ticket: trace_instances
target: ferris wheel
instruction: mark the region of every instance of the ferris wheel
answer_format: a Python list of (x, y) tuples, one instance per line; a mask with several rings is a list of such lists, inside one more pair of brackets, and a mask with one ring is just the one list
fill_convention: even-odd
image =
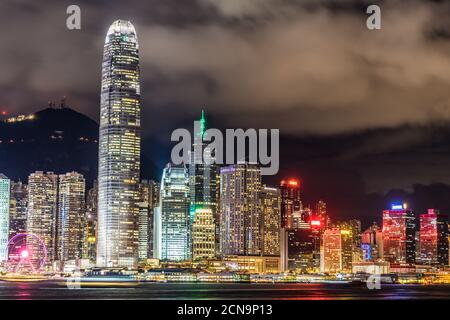
[(47, 260), (47, 250), (43, 240), (36, 235), (29, 233), (19, 233), (12, 237), (9, 241), (6, 249), (8, 258), (5, 266), (8, 272), (15, 273), (38, 273), (44, 270)]

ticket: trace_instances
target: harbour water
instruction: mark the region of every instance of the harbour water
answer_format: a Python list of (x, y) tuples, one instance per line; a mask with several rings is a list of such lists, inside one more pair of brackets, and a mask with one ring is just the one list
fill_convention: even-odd
[(341, 283), (298, 283), (294, 284), (290, 283), (261, 284), (251, 283), (143, 283), (131, 285), (106, 285), (99, 287), (83, 287), (79, 288), (67, 286), (64, 282), (52, 281), (28, 282), (0, 282), (0, 299), (125, 299), (196, 299), (269, 300), (273, 299), (326, 300), (380, 299), (398, 300), (411, 299), (450, 299), (450, 285), (428, 285), (396, 284), (382, 285), (380, 289), (369, 290), (366, 286)]

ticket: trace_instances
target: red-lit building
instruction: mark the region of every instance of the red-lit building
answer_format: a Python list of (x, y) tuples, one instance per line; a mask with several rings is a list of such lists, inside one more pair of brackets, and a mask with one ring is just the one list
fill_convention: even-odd
[(302, 208), (302, 205), (300, 197), (300, 182), (295, 179), (289, 179), (285, 180), (282, 180), (280, 184), (281, 198), (281, 227), (289, 229), (294, 228), (294, 212), (300, 212)]
[(420, 262), (424, 264), (441, 265), (448, 265), (449, 261), (449, 257), (448, 248), (449, 244), (448, 239), (448, 217), (439, 213), (439, 211), (434, 209), (429, 209), (427, 214), (420, 215)]
[(396, 264), (411, 264), (415, 263), (415, 217), (413, 211), (406, 208), (406, 205), (393, 205), (391, 210), (383, 210), (383, 252), (384, 250), (383, 258), (388, 262)]

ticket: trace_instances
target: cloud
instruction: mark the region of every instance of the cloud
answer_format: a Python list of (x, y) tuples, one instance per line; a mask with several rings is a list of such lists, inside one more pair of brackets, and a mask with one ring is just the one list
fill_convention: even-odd
[(70, 2), (50, 1), (45, 5), (5, 0), (0, 14), (0, 31), (5, 43), (0, 53), (0, 105), (9, 106), (15, 112), (34, 110), (44, 102), (66, 94), (76, 108), (94, 117), (98, 115), (100, 67), (104, 34), (109, 24), (116, 18), (131, 19), (137, 28), (140, 44), (145, 131), (149, 133), (176, 126), (185, 119), (189, 119), (203, 107), (224, 125), (230, 127), (238, 126), (280, 128), (286, 133), (296, 135), (307, 133), (330, 134), (379, 127), (393, 127), (405, 124), (420, 124), (450, 120), (450, 55), (448, 18), (443, 12), (450, 9), (447, 2), (394, 0), (382, 2), (382, 31), (370, 31), (365, 28), (366, 15), (360, 1), (221, 0), (158, 1), (98, 2), (79, 1), (82, 12), (82, 31), (65, 30), (65, 8)]

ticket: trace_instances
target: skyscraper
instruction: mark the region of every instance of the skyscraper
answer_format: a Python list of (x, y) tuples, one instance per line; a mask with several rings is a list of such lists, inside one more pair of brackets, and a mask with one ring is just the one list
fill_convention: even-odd
[(12, 182), (11, 185), (10, 213), (10, 219), (9, 234), (10, 238), (19, 233), (25, 233), (26, 231), (27, 210), (28, 204), (28, 190), (27, 185), (20, 181), (18, 182)]
[(223, 167), (220, 171), (220, 191), (221, 195), (220, 206), (220, 247), (222, 255), (260, 255), (262, 247), (261, 226), (261, 211), (259, 202), (261, 187), (261, 170), (257, 165), (245, 163)]
[(10, 206), (10, 187), (11, 183), (9, 179), (4, 175), (0, 173), (0, 262), (8, 259), (7, 245), (9, 237), (9, 216), (10, 210), (9, 212)]
[(138, 254), (138, 237), (140, 153), (140, 97), (138, 44), (136, 32), (130, 21), (117, 20), (109, 28), (105, 41), (102, 70), (99, 153), (99, 182), (97, 266), (106, 267), (136, 267)]
[(383, 248), (384, 252), (383, 256), (386, 261), (392, 263), (415, 263), (415, 217), (412, 210), (407, 209), (406, 205), (392, 205), (391, 210), (383, 210)]
[(352, 270), (353, 239), (352, 232), (350, 229), (331, 228), (324, 231), (323, 236), (323, 242), (321, 252), (322, 259), (321, 260), (321, 271), (329, 273), (346, 272), (351, 272)]
[(83, 236), (83, 259), (88, 259), (93, 262), (96, 260), (97, 233), (98, 202), (98, 184), (95, 180), (93, 187), (87, 192), (86, 201), (86, 208), (84, 221)]
[(208, 259), (214, 258), (215, 254), (215, 229), (214, 216), (211, 208), (205, 208), (199, 207), (194, 210), (192, 229), (192, 252), (193, 260)]
[(267, 256), (279, 256), (280, 252), (280, 225), (281, 217), (280, 213), (281, 203), (281, 199), (280, 190), (277, 188), (272, 188), (264, 186), (261, 192), (261, 206), (262, 214), (261, 225), (262, 247), (262, 255)]
[[(51, 171), (46, 173), (38, 171), (29, 175), (28, 186), (28, 207), (27, 232), (38, 236), (43, 242), (46, 247), (47, 253), (47, 262), (55, 261), (56, 255), (57, 209), (58, 176)], [(27, 246), (34, 256), (41, 258), (44, 254), (40, 245), (33, 238), (27, 239)]]
[(149, 233), (149, 209), (148, 202), (139, 202), (138, 205), (139, 209), (138, 228), (138, 262), (144, 262), (148, 257)]
[(75, 171), (59, 176), (58, 209), (58, 239), (58, 258), (61, 262), (65, 262), (82, 258), (83, 240), (83, 230), (85, 211), (85, 180), (83, 176)]
[(189, 209), (190, 205), (189, 194), (189, 178), (187, 169), (183, 166), (178, 167), (168, 164), (163, 172), (160, 194), (161, 200), (161, 259), (166, 260), (184, 260), (191, 259), (191, 231)]
[[(159, 206), (160, 196), (160, 184), (152, 180), (142, 180), (140, 184), (140, 198), (141, 196), (140, 211), (139, 235), (140, 257), (146, 256), (148, 258), (152, 258), (154, 254), (153, 250), (154, 248), (154, 222), (155, 208)], [(144, 207), (147, 207), (147, 219), (146, 223), (143, 219), (145, 218), (145, 210), (143, 211)], [(143, 253), (144, 247), (148, 248), (146, 254)], [(145, 238), (147, 238), (147, 244), (145, 244)], [(146, 227), (142, 225), (145, 223)]]
[(296, 179), (289, 179), (285, 180), (282, 180), (280, 184), (281, 196), (281, 227), (290, 229), (294, 227), (294, 213), (296, 212), (301, 214), (302, 204), (300, 198), (300, 182)]
[(292, 271), (304, 273), (314, 271), (314, 240), (315, 242), (313, 231), (311, 228), (305, 228), (287, 229), (283, 228), (281, 232), (281, 257), (282, 269), (285, 271)]
[(383, 235), (382, 231), (375, 222), (373, 225), (361, 234), (361, 247), (363, 250), (363, 260), (367, 261), (371, 260), (375, 261), (383, 258)]
[(447, 266), (449, 262), (449, 245), (448, 238), (449, 234), (448, 225), (448, 216), (440, 214), (438, 210), (433, 209), (429, 209), (427, 214), (420, 215), (420, 262), (426, 264), (430, 264)]
[(190, 203), (190, 219), (192, 222), (192, 251), (194, 260), (200, 259), (211, 258), (215, 257), (216, 233), (216, 225), (215, 221), (217, 210), (217, 165), (211, 163), (212, 157), (210, 153), (204, 150), (205, 145), (203, 141), (204, 133), (206, 129), (206, 121), (204, 112), (202, 110), (202, 116), (200, 120), (200, 127), (199, 136), (195, 137), (189, 167)]

